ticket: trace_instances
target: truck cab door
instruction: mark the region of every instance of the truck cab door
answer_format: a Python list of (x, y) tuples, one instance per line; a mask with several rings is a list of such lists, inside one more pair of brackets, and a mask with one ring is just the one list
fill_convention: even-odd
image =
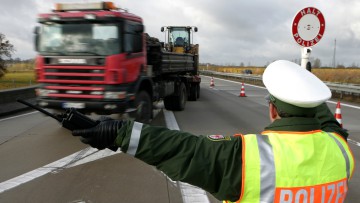
[(146, 56), (144, 48), (143, 36), (143, 32), (144, 28), (142, 24), (138, 23), (131, 22), (127, 22), (125, 25), (124, 44), (124, 51), (126, 54), (125, 66), (127, 69), (127, 75), (129, 82), (131, 82), (137, 79), (139, 75), (142, 68), (145, 67), (146, 59), (145, 61)]

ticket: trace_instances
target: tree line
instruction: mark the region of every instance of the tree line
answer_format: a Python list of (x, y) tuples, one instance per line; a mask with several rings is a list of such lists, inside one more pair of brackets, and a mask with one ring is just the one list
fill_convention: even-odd
[[(312, 68), (356, 68), (360, 68), (360, 65), (354, 62), (350, 65), (346, 66), (340, 63), (338, 63), (334, 66), (335, 65), (328, 66), (330, 65), (323, 65), (321, 61), (321, 59), (311, 57), (309, 60), (311, 64)], [(230, 67), (242, 67), (240, 68), (247, 67), (262, 67), (266, 68), (270, 63), (271, 62), (267, 62), (264, 66), (253, 66), (249, 61), (245, 66), (245, 63), (243, 62), (238, 63), (240, 64), (234, 63), (223, 63), (219, 64), (211, 63), (200, 63), (199, 65), (204, 67), (211, 66), (215, 67), (219, 66)], [(301, 59), (292, 59), (291, 61), (295, 63), (300, 65), (301, 63)]]
[[(32, 59), (26, 60), (22, 60), (19, 58), (12, 59), (12, 57), (16, 50), (15, 48), (6, 37), (4, 34), (0, 33), (0, 78), (5, 75), (8, 66), (13, 63), (26, 62), (30, 62), (34, 60)], [(346, 67), (342, 64), (338, 64), (337, 63), (335, 67), (326, 67), (322, 66), (321, 60), (318, 58), (311, 58), (310, 61), (313, 68), (359, 68), (359, 65), (358, 65), (354, 63), (350, 66)], [(246, 66), (242, 61), (238, 66), (243, 67), (250, 67), (252, 63), (248, 62)], [(201, 63), (200, 65), (206, 66), (208, 65), (217, 66), (219, 65), (215, 64)], [(302, 59), (294, 59), (293, 62), (300, 64), (301, 60)], [(237, 66), (236, 64), (228, 64), (224, 66)], [(263, 67), (265, 67), (270, 63), (268, 63)]]
[(0, 78), (5, 75), (7, 67), (12, 58), (12, 56), (15, 52), (16, 51), (14, 46), (11, 44), (9, 40), (7, 40), (5, 35), (1, 33), (0, 34)]

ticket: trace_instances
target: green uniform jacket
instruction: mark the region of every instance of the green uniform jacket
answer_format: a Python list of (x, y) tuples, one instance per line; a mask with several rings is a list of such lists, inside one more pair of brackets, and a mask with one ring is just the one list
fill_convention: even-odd
[[(135, 157), (151, 165), (155, 166), (169, 176), (172, 180), (186, 182), (199, 187), (207, 191), (220, 200), (229, 200), (234, 201), (238, 200), (240, 196), (242, 176), (242, 141), (240, 137), (226, 136), (222, 137), (198, 136), (185, 132), (172, 130), (162, 127), (158, 127), (142, 124), (141, 128), (138, 132), (138, 138), (136, 150), (132, 152)], [(316, 118), (298, 118), (294, 117), (277, 120), (265, 128), (265, 130), (288, 131), (306, 131), (322, 129), (329, 132), (336, 132), (341, 135), (346, 139), (348, 135), (345, 130), (341, 128), (328, 108), (326, 103), (318, 107), (318, 112)], [(132, 138), (134, 122), (125, 122), (119, 131), (116, 140), (116, 144), (123, 152), (127, 152)]]

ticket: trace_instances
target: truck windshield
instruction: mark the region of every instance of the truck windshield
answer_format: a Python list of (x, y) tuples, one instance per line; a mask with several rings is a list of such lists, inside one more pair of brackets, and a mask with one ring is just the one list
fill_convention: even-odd
[(121, 53), (118, 26), (114, 24), (43, 24), (39, 34), (39, 43), (38, 41), (39, 52), (43, 54), (66, 55), (111, 55)]
[(173, 43), (176, 46), (187, 46), (189, 45), (190, 35), (189, 31), (185, 28), (174, 28), (174, 27), (170, 29), (169, 36), (169, 42)]

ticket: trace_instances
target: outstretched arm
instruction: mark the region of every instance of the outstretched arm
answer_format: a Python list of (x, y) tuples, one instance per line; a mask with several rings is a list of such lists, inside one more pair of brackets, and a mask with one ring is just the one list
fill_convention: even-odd
[(240, 195), (242, 163), (241, 138), (226, 136), (216, 136), (220, 139), (213, 139), (208, 136), (196, 136), (189, 133), (175, 130), (170, 130), (163, 127), (156, 127), (135, 122), (126, 122), (119, 131), (115, 143), (123, 151), (151, 165), (155, 166), (166, 174), (173, 180), (186, 182), (202, 188), (212, 194), (220, 200), (238, 200)]

